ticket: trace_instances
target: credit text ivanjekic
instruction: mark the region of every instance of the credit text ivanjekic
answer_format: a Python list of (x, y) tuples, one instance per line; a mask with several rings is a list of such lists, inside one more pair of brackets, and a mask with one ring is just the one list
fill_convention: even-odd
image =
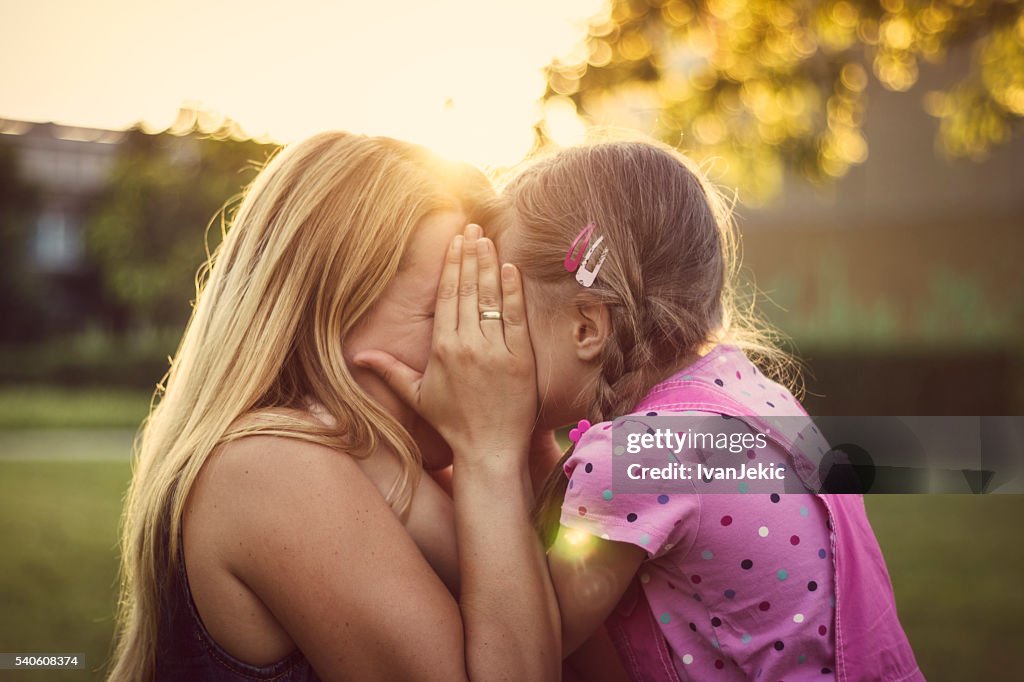
[(719, 480), (785, 480), (785, 467), (777, 464), (750, 464), (738, 466), (719, 466), (709, 467), (699, 463), (691, 465), (679, 463), (672, 463), (662, 467), (646, 467), (638, 463), (628, 465), (627, 476), (632, 480), (686, 480), (697, 479), (706, 481)]

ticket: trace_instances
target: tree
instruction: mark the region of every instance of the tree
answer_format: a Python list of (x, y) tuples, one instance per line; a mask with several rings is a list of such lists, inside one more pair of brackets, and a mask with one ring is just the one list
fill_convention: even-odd
[(970, 46), (973, 66), (967, 77), (925, 97), (927, 112), (940, 118), (939, 143), (948, 155), (980, 158), (992, 147), (1008, 140), (1024, 113), (1024, 1), (1010, 0), (612, 0), (604, 13), (592, 19), (578, 55), (548, 66), (547, 110), (574, 107), (585, 116), (599, 113), (614, 97), (629, 97), (635, 105), (645, 102), (657, 119), (656, 135), (673, 145), (682, 142), (698, 158), (720, 157), (727, 160), (727, 181), (744, 186), (755, 198), (776, 193), (784, 166), (816, 181), (840, 176), (867, 158), (868, 146), (861, 129), (869, 78), (874, 77), (888, 90), (907, 91), (917, 81), (920, 62), (940, 63), (952, 47)]
[(105, 194), (100, 197), (87, 227), (86, 240), (90, 255), (97, 264), (106, 294), (128, 310), (131, 325), (142, 327), (179, 326), (189, 315), (188, 302), (194, 298), (195, 273), (208, 254), (219, 243), (221, 232), (217, 215), (255, 176), (258, 167), (277, 147), (245, 139), (236, 124), (222, 117), (212, 119), (210, 112), (183, 109), (172, 131), (151, 135), (137, 128), (127, 132)]

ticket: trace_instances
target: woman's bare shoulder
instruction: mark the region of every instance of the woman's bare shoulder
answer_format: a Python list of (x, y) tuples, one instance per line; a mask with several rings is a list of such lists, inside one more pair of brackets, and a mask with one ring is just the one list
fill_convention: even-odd
[[(265, 435), (253, 435), (236, 439), (218, 446), (204, 463), (197, 479), (195, 494), (218, 497), (217, 505), (221, 513), (233, 509), (246, 518), (257, 508), (264, 508), (269, 504), (286, 504), (300, 498), (311, 504), (318, 495), (359, 494), (371, 495), (377, 492), (351, 455), (342, 450), (297, 438)], [(287, 513), (287, 509), (279, 509), (275, 513)]]
[(186, 522), (195, 543), (214, 553), (219, 564), (238, 576), (257, 558), (262, 548), (282, 544), (282, 538), (300, 537), (316, 524), (317, 515), (333, 514), (337, 520), (334, 532), (341, 537), (356, 531), (361, 520), (356, 509), (369, 507), (390, 512), (385, 501), (351, 456), (341, 450), (291, 437), (251, 435), (218, 445), (204, 462), (189, 493), (185, 507)]
[[(218, 447), (204, 465), (189, 500), (196, 527), (207, 538), (206, 547), (216, 547), (220, 563), (260, 599), (320, 673), (343, 669), (345, 679), (364, 677), (367, 671), (393, 667), (396, 678), (409, 677), (413, 671), (434, 670), (438, 679), (459, 677), (463, 659), (461, 622), (457, 605), (374, 484), (363, 473), (356, 460), (343, 451), (297, 439), (272, 436), (247, 436)], [(404, 609), (410, 604), (425, 617), (411, 619)], [(382, 623), (403, 624), (382, 629)], [(416, 646), (402, 647), (413, 640)]]

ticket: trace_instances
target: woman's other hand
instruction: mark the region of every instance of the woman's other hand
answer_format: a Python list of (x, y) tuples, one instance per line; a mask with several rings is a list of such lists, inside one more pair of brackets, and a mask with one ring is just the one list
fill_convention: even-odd
[(421, 374), (383, 351), (364, 351), (356, 355), (353, 362), (376, 372), (398, 395), (434, 427), (447, 441), (461, 464), (482, 462), (508, 455), (527, 452), (536, 416), (536, 379), (533, 352), (528, 331), (521, 275), (512, 264), (499, 265), (493, 241), (481, 237), (479, 226), (469, 224), (464, 235), (456, 236), (448, 250), (438, 289), (434, 323), (432, 353), (425, 371)]

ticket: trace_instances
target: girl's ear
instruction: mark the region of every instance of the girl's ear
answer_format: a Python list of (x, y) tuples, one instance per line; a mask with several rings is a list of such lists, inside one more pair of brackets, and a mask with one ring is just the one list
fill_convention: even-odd
[(610, 316), (606, 305), (599, 303), (578, 304), (574, 320), (573, 335), (578, 359), (585, 362), (592, 362), (599, 358), (611, 333), (611, 327)]

